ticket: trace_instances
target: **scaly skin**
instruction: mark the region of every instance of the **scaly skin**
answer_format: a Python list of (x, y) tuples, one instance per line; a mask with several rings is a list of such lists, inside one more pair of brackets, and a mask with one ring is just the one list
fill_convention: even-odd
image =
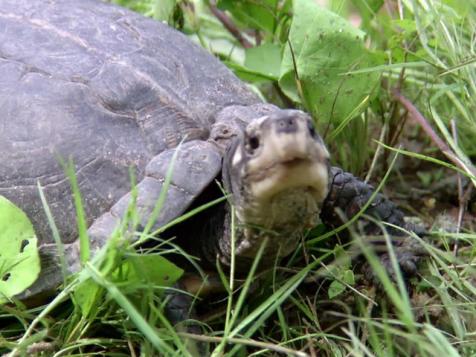
[[(331, 227), (336, 227), (342, 224), (342, 215), (348, 219), (350, 219), (358, 213), (367, 203), (375, 191), (373, 187), (349, 173), (337, 167), (332, 167), (330, 171), (331, 181), (329, 194), (324, 202), (321, 214), (321, 218), (324, 223)], [(420, 258), (425, 252), (423, 248), (416, 240), (409, 237), (402, 230), (387, 226), (386, 230), (392, 237), (392, 241), (398, 261), (403, 272), (409, 275), (414, 275), (417, 271), (417, 265)], [(391, 201), (379, 192), (375, 197), (373, 201), (364, 213), (377, 219), (415, 232), (419, 235), (423, 235), (424, 231), (419, 227), (415, 227), (410, 225), (405, 222), (403, 212)], [(365, 221), (363, 227), (364, 235), (381, 235), (381, 230), (377, 225), (371, 222)], [(381, 261), (389, 272), (393, 275), (393, 271), (388, 254), (384, 252), (379, 255)], [(372, 275), (369, 270), (368, 275)]]
[[(342, 222), (336, 209), (340, 209), (344, 216), (349, 219), (354, 216), (361, 210), (371, 197), (374, 192), (374, 188), (370, 185), (337, 167), (332, 167), (330, 171), (331, 180), (330, 191), (323, 205), (321, 217), (325, 223), (331, 226), (339, 225)], [(365, 214), (375, 217), (381, 220), (401, 227), (405, 227), (404, 214), (397, 206), (383, 195), (378, 193), (371, 204), (367, 209)], [(368, 224), (365, 228), (365, 234), (378, 234), (378, 227), (372, 224)], [(388, 227), (389, 234), (396, 235), (404, 235), (401, 231)]]

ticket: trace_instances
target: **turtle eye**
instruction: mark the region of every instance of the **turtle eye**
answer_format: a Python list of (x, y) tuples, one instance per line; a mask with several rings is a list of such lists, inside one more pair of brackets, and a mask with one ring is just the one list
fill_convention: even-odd
[(248, 139), (247, 144), (247, 148), (250, 153), (253, 153), (260, 145), (260, 141), (258, 137), (256, 136), (250, 136)]
[(316, 132), (313, 125), (309, 120), (308, 123), (308, 128), (309, 134), (312, 136), (310, 137), (316, 138)]

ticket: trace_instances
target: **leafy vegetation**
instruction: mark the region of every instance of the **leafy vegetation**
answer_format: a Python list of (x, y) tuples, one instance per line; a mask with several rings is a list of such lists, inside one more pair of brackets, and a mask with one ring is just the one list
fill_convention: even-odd
[[(142, 233), (141, 240), (154, 239), (157, 244), (138, 253), (138, 247), (122, 239), (136, 219), (134, 205), (130, 207), (128, 218), (103, 250), (90, 262), (85, 258), (83, 271), (66, 281), (60, 294), (45, 306), (29, 310), (20, 300), (1, 307), (0, 345), (5, 352), (13, 350), (15, 354), (54, 356), (87, 355), (138, 356), (202, 354), (205, 348), (214, 356), (274, 355), (278, 353), (299, 356), (472, 356), (476, 354), (475, 325), (476, 312), (474, 206), (470, 190), (476, 183), (476, 172), (471, 161), (476, 154), (476, 3), (451, 0), (366, 0), (330, 0), (322, 7), (313, 0), (115, 0), (120, 4), (175, 27), (219, 58), (266, 100), (284, 107), (299, 107), (312, 114), (336, 164), (386, 187), (386, 192), (411, 214), (431, 227), (430, 243), (422, 243), (428, 252), (417, 277), (406, 284), (392, 255), (395, 276), (392, 281), (359, 234), (349, 227), (377, 277), (378, 284), (368, 284), (352, 261), (352, 255), (343, 244), (336, 244), (335, 232), (323, 233), (323, 227), (317, 227), (294, 255), (270, 272), (258, 272), (259, 252), (248, 276), (242, 280), (221, 272), (220, 277), (228, 292), (223, 295), (195, 299), (198, 316), (191, 328), (203, 328), (203, 334), (191, 335), (183, 323), (173, 327), (164, 314), (164, 307), (182, 271), (165, 259), (169, 253), (186, 254), (171, 241), (157, 239), (154, 231)], [(7, 221), (6, 215), (19, 213), (5, 204), (0, 201), (0, 222)], [(21, 217), (15, 220), (32, 235), (29, 226)], [(80, 194), (74, 189), (78, 213), (81, 209)], [(206, 278), (191, 256), (185, 258)], [(19, 251), (22, 237), (15, 240), (15, 251)], [(9, 239), (0, 236), (2, 246)]]
[[(37, 240), (32, 225), (26, 216), (20, 209), (3, 197), (0, 196), (0, 242), (2, 249), (0, 256), (0, 302), (8, 301), (7, 299), (21, 292), (30, 286), (36, 279), (40, 272), (40, 262), (37, 245)], [(15, 225), (10, 223), (15, 221)]]

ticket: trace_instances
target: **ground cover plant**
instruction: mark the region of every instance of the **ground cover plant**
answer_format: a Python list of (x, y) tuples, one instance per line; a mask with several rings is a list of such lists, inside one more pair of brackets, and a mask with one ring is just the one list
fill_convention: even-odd
[[(213, 355), (378, 356), (475, 356), (475, 321), (474, 219), (475, 209), (473, 190), (476, 174), (472, 161), (476, 154), (476, 3), (448, 0), (348, 1), (280, 0), (199, 1), (173, 0), (116, 0), (117, 3), (175, 27), (222, 60), (266, 100), (283, 107), (302, 108), (311, 114), (329, 149), (334, 163), (369, 180), (406, 210), (413, 220), (426, 226), (430, 233), (422, 244), (427, 252), (417, 276), (405, 282), (394, 261), (395, 274), (390, 278), (359, 234), (358, 223), (346, 226), (377, 277), (369, 283), (352, 259), (353, 252), (337, 233), (318, 225), (292, 256), (265, 273), (258, 270), (259, 252), (247, 278), (218, 270), (227, 292), (195, 299), (195, 324), (185, 322), (172, 327), (163, 310), (169, 295), (165, 293), (184, 272), (166, 258), (173, 253), (186, 254), (171, 240), (160, 238), (166, 227), (157, 232), (142, 232), (139, 241), (125, 246), (121, 238), (136, 218), (133, 203), (123, 224), (100, 254), (89, 260), (87, 236), (81, 206), (81, 196), (68, 162), (64, 164), (72, 184), (79, 219), (83, 270), (73, 277), (67, 277), (58, 295), (39, 307), (30, 308), (17, 299), (0, 306), (0, 353), (14, 355), (63, 356), (116, 356), (199, 355), (205, 353)], [(0, 241), (14, 242), (1, 254), (0, 275), (23, 273), (22, 265), (28, 265), (29, 275), (20, 281), (27, 283), (39, 274), (34, 253), (35, 242), (27, 218), (7, 201), (0, 200)], [(10, 297), (27, 286), (12, 286), (3, 278), (0, 284), (2, 296)], [(190, 212), (169, 225), (177, 224), (213, 203)], [(202, 277), (206, 275), (192, 257), (186, 257)], [(12, 264), (7, 250), (22, 252)], [(140, 245), (149, 238), (158, 244)], [(192, 335), (190, 326), (201, 331)]]

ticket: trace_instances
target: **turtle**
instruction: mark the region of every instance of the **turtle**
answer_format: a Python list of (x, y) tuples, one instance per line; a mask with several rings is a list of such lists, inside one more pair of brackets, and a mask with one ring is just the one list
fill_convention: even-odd
[[(81, 195), (93, 254), (102, 248), (127, 211), (132, 198), (136, 200), (140, 229), (146, 226), (166, 181), (172, 162), (173, 168), (164, 204), (152, 226), (152, 230), (162, 227), (189, 210), (205, 192), (220, 194), (217, 183), (229, 194), (229, 200), (202, 215), (203, 227), (187, 234), (186, 243), (198, 257), (214, 266), (217, 260), (229, 267), (231, 259), (231, 218), (236, 216), (236, 270), (246, 270), (264, 240), (263, 266), (269, 265), (294, 251), (307, 230), (321, 221), (330, 226), (336, 226), (342, 217), (352, 218), (373, 195), (373, 187), (339, 168), (330, 166), (330, 155), (310, 116), (301, 110), (280, 108), (264, 102), (217, 59), (177, 30), (116, 5), (96, 0), (3, 0), (0, 4), (0, 151), (0, 193), (23, 210), (32, 222), (39, 241), (42, 269), (40, 277), (22, 296), (31, 296), (55, 289), (62, 280), (52, 233), (40, 199), (37, 184), (41, 185), (64, 244), (69, 271), (74, 272), (80, 268), (79, 258), (78, 229), (69, 180), (60, 161), (71, 158)], [(407, 227), (402, 211), (383, 195), (377, 194), (365, 213), (397, 226)], [(410, 274), (415, 272), (419, 257), (409, 245), (395, 242), (396, 252), (403, 271)], [(389, 228), (392, 237), (403, 236), (401, 230)], [(135, 189), (131, 189), (131, 171), (137, 181)], [(377, 229), (375, 224), (368, 223), (369, 231)]]

